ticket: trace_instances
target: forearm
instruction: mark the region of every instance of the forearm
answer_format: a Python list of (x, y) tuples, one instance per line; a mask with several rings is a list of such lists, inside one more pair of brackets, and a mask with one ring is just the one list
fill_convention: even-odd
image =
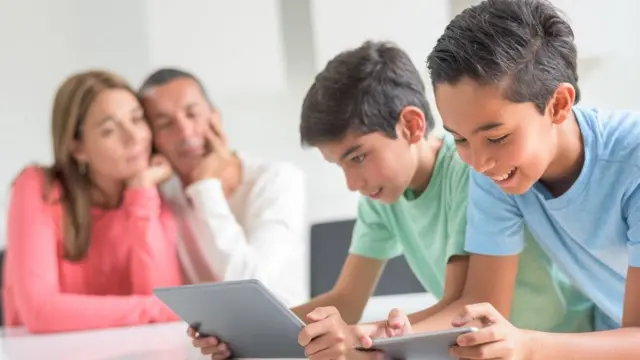
[(452, 322), (463, 310), (465, 306), (469, 305), (476, 302), (463, 297), (450, 302), (446, 302), (441, 305), (437, 304), (433, 307), (425, 310), (425, 314), (429, 310), (429, 316), (424, 316), (422, 320), (416, 323), (412, 323), (413, 332), (425, 332), (453, 328)]
[(294, 313), (306, 323), (308, 322), (306, 315), (319, 307), (333, 306), (338, 310), (343, 320), (348, 324), (356, 324), (360, 319), (366, 304), (362, 304), (334, 290), (320, 295), (312, 299), (306, 303), (291, 309)]
[(172, 214), (161, 207), (161, 203), (158, 191), (155, 187), (128, 189), (125, 193), (124, 205), (128, 216), (127, 242), (132, 243), (130, 262), (132, 289), (133, 294), (146, 295), (151, 295), (154, 288), (159, 287), (180, 285), (181, 281), (177, 253), (175, 235), (177, 231)]
[(63, 294), (48, 294), (43, 301), (41, 296), (20, 296), (22, 301), (20, 307), (21, 312), (24, 316), (23, 320), (28, 330), (34, 333), (44, 333), (95, 329), (146, 324), (157, 322), (176, 321), (180, 319), (154, 296), (106, 296)]
[(246, 258), (252, 256), (244, 230), (236, 220), (228, 204), (219, 181), (214, 179), (206, 179), (190, 185), (187, 189), (187, 194), (193, 202), (195, 215), (193, 220), (196, 228), (196, 239), (199, 250), (205, 258), (210, 271), (223, 280), (236, 280), (248, 278), (253, 278), (257, 270), (255, 262)]
[(559, 333), (549, 333), (530, 331), (525, 331), (527, 350), (526, 360), (599, 360), (603, 359), (612, 360), (636, 360), (640, 358), (640, 327), (630, 327), (613, 330), (588, 333), (571, 334)]
[(414, 326), (419, 323), (425, 321), (429, 318), (437, 314), (445, 309), (452, 304), (456, 300), (452, 299), (442, 299), (435, 304), (423, 310), (408, 315), (411, 324)]

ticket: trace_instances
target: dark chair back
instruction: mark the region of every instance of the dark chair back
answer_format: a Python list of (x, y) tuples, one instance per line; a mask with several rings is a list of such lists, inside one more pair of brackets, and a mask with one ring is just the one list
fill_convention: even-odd
[[(355, 224), (355, 220), (340, 221), (316, 224), (311, 226), (310, 247), (311, 264), (310, 275), (311, 296), (313, 297), (329, 291), (334, 285), (348, 254), (353, 228)], [(406, 262), (404, 256), (400, 256), (388, 261), (373, 295), (386, 295), (424, 292), (425, 290), (419, 282)]]

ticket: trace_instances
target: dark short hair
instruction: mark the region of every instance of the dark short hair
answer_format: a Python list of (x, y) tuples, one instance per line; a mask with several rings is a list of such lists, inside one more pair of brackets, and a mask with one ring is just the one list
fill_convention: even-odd
[(174, 80), (187, 78), (195, 82), (198, 86), (204, 98), (213, 109), (216, 107), (208, 96), (204, 86), (200, 80), (194, 75), (186, 71), (175, 68), (162, 68), (155, 71), (144, 80), (143, 83), (138, 91), (138, 95), (140, 98), (149, 90), (155, 87), (164, 85)]
[(573, 30), (560, 11), (546, 0), (486, 0), (478, 4), (466, 9), (454, 18), (448, 25), (427, 59), (428, 68), (434, 87), (442, 83), (453, 85), (465, 77), (483, 85), (496, 85), (502, 88), (504, 98), (517, 103), (533, 102), (542, 114), (550, 98), (561, 83), (570, 83), (576, 90), (575, 103), (579, 103), (580, 97), (577, 69), (577, 53)]
[(301, 114), (300, 133), (302, 145), (315, 145), (319, 143), (341, 140), (350, 129), (364, 135), (379, 131), (391, 138), (396, 138), (396, 127), (401, 111), (407, 106), (415, 106), (424, 113), (429, 131), (434, 128), (434, 121), (425, 93), (425, 85), (418, 71), (407, 53), (392, 43), (367, 41), (357, 48), (342, 52), (329, 61), (326, 66), (315, 78), (304, 99)]

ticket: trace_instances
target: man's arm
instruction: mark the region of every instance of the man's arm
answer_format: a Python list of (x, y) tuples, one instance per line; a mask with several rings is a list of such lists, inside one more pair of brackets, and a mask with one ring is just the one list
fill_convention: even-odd
[(319, 295), (307, 303), (296, 307), (291, 310), (304, 321), (308, 322), (307, 315), (315, 309), (319, 307), (333, 306), (337, 308), (346, 324), (356, 324), (360, 319), (367, 303), (375, 287), (384, 268), (386, 261), (372, 258), (365, 257), (353, 254), (349, 254), (343, 266), (339, 277), (335, 285), (329, 292)]
[(186, 191), (193, 202), (196, 215), (196, 225), (206, 236), (200, 239), (196, 239), (211, 271), (226, 281), (248, 279), (258, 279), (278, 296), (289, 303), (294, 302), (294, 294), (288, 293), (287, 287), (281, 287), (283, 275), (289, 270), (297, 271), (302, 269), (289, 269), (291, 256), (301, 256), (294, 253), (301, 249), (302, 231), (305, 210), (304, 175), (300, 170), (287, 164), (280, 164), (265, 172), (256, 182), (248, 199), (248, 225), (243, 228), (238, 222), (228, 205), (220, 181), (216, 179), (208, 179), (197, 182), (189, 186)]
[(553, 360), (557, 359), (568, 360), (598, 360), (602, 359), (619, 360), (635, 360), (640, 358), (640, 267), (630, 267), (628, 271), (624, 304), (623, 328), (614, 330), (589, 333), (571, 334), (559, 334), (528, 331), (525, 338), (529, 345), (527, 349), (528, 354), (525, 360)]

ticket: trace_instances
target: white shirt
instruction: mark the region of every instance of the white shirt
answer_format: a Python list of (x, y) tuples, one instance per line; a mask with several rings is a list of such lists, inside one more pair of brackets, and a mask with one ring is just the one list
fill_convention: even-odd
[(227, 201), (219, 179), (208, 179), (197, 182), (184, 189), (179, 179), (175, 176), (161, 187), (163, 195), (173, 209), (179, 228), (178, 252), (187, 280), (191, 283), (198, 283), (247, 279), (258, 279), (288, 306), (299, 304), (309, 299), (307, 281), (307, 248), (304, 240), (305, 206), (304, 173), (292, 164), (283, 162), (269, 162), (241, 157), (243, 175), (241, 183)]

